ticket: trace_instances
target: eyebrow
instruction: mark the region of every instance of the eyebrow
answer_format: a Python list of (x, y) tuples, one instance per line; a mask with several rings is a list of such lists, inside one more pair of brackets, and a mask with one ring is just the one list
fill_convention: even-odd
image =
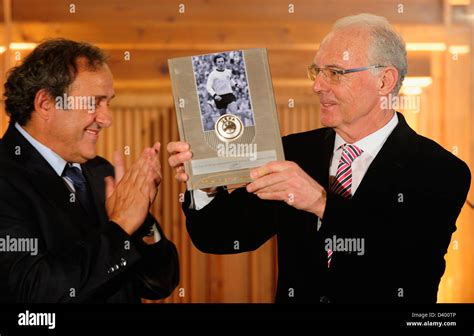
[(324, 66), (330, 68), (335, 68), (343, 70), (344, 68), (342, 66), (335, 64), (329, 64)]
[[(98, 95), (93, 97), (96, 97), (94, 98), (99, 100), (104, 99), (109, 99), (109, 97), (105, 95)], [(111, 101), (114, 97), (115, 99), (115, 94), (111, 96), (110, 99)]]
[[(323, 67), (325, 68), (334, 68), (342, 70), (344, 70), (344, 67), (341, 66), (337, 64), (328, 64)], [(313, 64), (316, 68), (320, 68), (320, 66), (318, 64), (314, 62)]]

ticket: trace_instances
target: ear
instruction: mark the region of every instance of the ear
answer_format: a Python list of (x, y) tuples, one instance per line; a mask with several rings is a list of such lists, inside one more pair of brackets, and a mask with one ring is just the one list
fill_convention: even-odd
[(397, 83), (398, 77), (398, 71), (393, 67), (389, 66), (389, 67), (384, 68), (379, 78), (379, 84), (378, 91), (380, 96), (384, 96), (387, 95), (392, 92), (395, 87)]
[(50, 119), (54, 109), (55, 109), (54, 102), (54, 101), (51, 96), (47, 91), (46, 89), (41, 89), (36, 93), (34, 103), (34, 107), (35, 111), (41, 119), (46, 120)]

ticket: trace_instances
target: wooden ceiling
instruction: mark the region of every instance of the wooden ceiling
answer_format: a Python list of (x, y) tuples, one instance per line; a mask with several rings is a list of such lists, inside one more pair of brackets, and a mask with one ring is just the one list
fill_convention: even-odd
[[(338, 18), (357, 13), (368, 12), (385, 16), (396, 26), (408, 42), (436, 42), (456, 44), (470, 44), (471, 29), (470, 25), (447, 25), (451, 11), (448, 0), (235, 0), (136, 0), (132, 1), (120, 0), (50, 0), (41, 2), (37, 0), (3, 0), (11, 3), (11, 24), (6, 32), (4, 6), (0, 6), (0, 36), (4, 37), (2, 42), (38, 42), (46, 38), (61, 37), (91, 42), (105, 49), (110, 55), (110, 62), (118, 87), (169, 90), (168, 58), (226, 50), (263, 47), (268, 49), (272, 74), (276, 86), (290, 89), (305, 86), (306, 65), (311, 62), (319, 42)], [(429, 52), (409, 52), (409, 75), (429, 75)], [(130, 60), (124, 60), (125, 51), (130, 51)], [(23, 56), (29, 51), (22, 51)]]
[[(81, 38), (94, 43), (128, 45), (144, 48), (193, 49), (219, 45), (267, 43), (273, 49), (284, 48), (290, 45), (297, 49), (306, 49), (318, 42), (329, 30), (334, 21), (343, 16), (364, 12), (369, 12), (387, 17), (390, 22), (401, 27), (425, 27), (418, 31), (428, 40), (444, 25), (449, 7), (445, 4), (447, 0), (295, 0), (194, 0), (190, 1), (178, 0), (136, 0), (132, 1), (120, 0), (77, 0), (73, 1), (59, 0), (40, 1), (36, 0), (1, 0), (11, 2), (11, 17), (12, 23), (11, 40), (17, 42), (38, 42), (46, 36), (64, 36), (72, 38)], [(4, 20), (3, 5), (0, 9), (0, 21)]]
[[(240, 0), (236, 1), (216, 0), (135, 0), (131, 1), (123, 0), (76, 0), (72, 1), (58, 0), (39, 1), (35, 0), (12, 0), (12, 19), (16, 22), (38, 21), (45, 22), (95, 22), (100, 21), (125, 23), (134, 21), (141, 22), (199, 22), (214, 21), (218, 18), (229, 21), (290, 21), (331, 22), (340, 17), (357, 13), (369, 11), (375, 14), (384, 15), (392, 22), (429, 24), (442, 23), (443, 17), (443, 0), (332, 0)], [(185, 12), (180, 14), (180, 4), (185, 5)], [(294, 13), (289, 13), (289, 4), (293, 5)], [(71, 4), (75, 5), (75, 13), (70, 12)], [(403, 8), (403, 13), (399, 13), (401, 4)], [(0, 13), (3, 18), (3, 8)]]

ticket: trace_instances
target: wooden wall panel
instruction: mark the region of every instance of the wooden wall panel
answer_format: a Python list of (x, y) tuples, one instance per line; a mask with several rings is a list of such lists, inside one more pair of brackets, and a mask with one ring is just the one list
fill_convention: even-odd
[[(130, 60), (124, 60), (124, 50), (110, 50), (108, 51), (111, 70), (117, 80), (130, 78), (131, 73), (135, 80), (140, 80), (153, 78), (158, 81), (162, 81), (169, 82), (168, 59), (172, 58), (211, 53), (218, 52), (207, 49), (199, 49), (195, 50), (189, 49), (181, 50), (172, 49), (168, 50), (138, 50), (130, 52)], [(288, 79), (302, 79), (306, 78), (306, 68), (312, 62), (315, 55), (316, 44), (313, 49), (305, 50), (278, 50), (272, 51), (269, 55), (269, 62), (273, 78)], [(287, 65), (294, 64), (291, 66)]]
[[(449, 53), (445, 53), (445, 71), (444, 90), (445, 94), (444, 105), (443, 140), (442, 145), (466, 162), (471, 164), (472, 173), (471, 143), (473, 126), (471, 121), (473, 111), (471, 103), (472, 89), (472, 83), (470, 79), (472, 71), (471, 55), (467, 54), (455, 56)], [(457, 223), (457, 230), (454, 234), (446, 257), (447, 265), (446, 272), (440, 285), (439, 300), (443, 302), (474, 302), (474, 258), (474, 222), (473, 209), (466, 203)]]
[[(470, 62), (471, 66), (470, 71), (470, 78), (469, 85), (467, 88), (471, 94), (470, 96), (470, 118), (467, 118), (467, 121), (471, 127), (470, 128), (470, 135), (468, 140), (470, 141), (470, 155), (469, 166), (471, 169), (471, 174), (474, 175), (474, 94), (472, 94), (474, 90), (474, 24), (469, 27), (471, 31), (470, 38)], [(470, 231), (468, 237), (474, 237), (474, 178), (471, 177), (471, 186), (466, 206), (465, 207), (470, 212)], [(471, 1), (468, 12), (472, 17), (474, 14), (474, 1)], [(472, 285), (471, 288), (470, 302), (474, 302), (474, 289)], [(471, 247), (469, 251), (474, 251), (474, 238), (471, 241)], [(469, 278), (474, 278), (474, 271), (465, 276)], [(474, 265), (474, 262), (470, 263)], [(463, 301), (466, 302), (463, 297)]]

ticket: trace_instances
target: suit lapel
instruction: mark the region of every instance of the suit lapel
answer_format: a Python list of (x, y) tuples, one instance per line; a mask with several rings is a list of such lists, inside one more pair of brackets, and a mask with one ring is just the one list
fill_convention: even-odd
[[(326, 188), (328, 187), (329, 179), (329, 167), (332, 159), (335, 136), (335, 132), (332, 128), (327, 128), (323, 137), (322, 142), (316, 144), (320, 148), (316, 147), (315, 156), (308, 156), (307, 168), (307, 172), (319, 183)], [(316, 158), (319, 163), (315, 164), (315, 158)]]
[(329, 129), (324, 139), (324, 144), (322, 148), (322, 155), (321, 153), (322, 161), (322, 168), (324, 173), (322, 174), (321, 179), (322, 186), (327, 188), (329, 185), (329, 169), (331, 162), (333, 154), (334, 148), (335, 134), (335, 130)]
[(82, 229), (86, 229), (86, 224), (87, 218), (82, 207), (78, 202), (73, 192), (69, 190), (62, 178), (56, 175), (47, 175), (36, 173), (30, 174), (30, 181), (38, 192), (42, 195), (44, 199), (48, 201), (60, 211), (64, 211), (65, 213), (70, 214), (70, 217), (76, 219)]
[(105, 210), (105, 183), (102, 177), (95, 173), (93, 170), (89, 168), (87, 164), (83, 164), (81, 167), (88, 183), (94, 207), (97, 210), (97, 214), (100, 225), (103, 226), (108, 222), (108, 217)]
[(406, 166), (407, 162), (416, 149), (416, 132), (409, 127), (403, 115), (397, 112), (397, 115), (399, 120), (398, 124), (389, 136), (379, 152), (369, 167), (354, 195), (352, 199), (356, 199), (376, 189), (390, 184), (380, 182), (389, 179), (395, 183), (397, 176), (400, 176), (399, 172)]
[(20, 134), (13, 124), (10, 125), (2, 140), (6, 147), (11, 157), (18, 165), (19, 169), (23, 170), (24, 177), (28, 179), (38, 193), (41, 194), (43, 199), (47, 201), (60, 212), (64, 212), (84, 229), (85, 229), (87, 222), (86, 214), (78, 202), (74, 202), (71, 192), (62, 178), (56, 174), (54, 170), (38, 151)]

